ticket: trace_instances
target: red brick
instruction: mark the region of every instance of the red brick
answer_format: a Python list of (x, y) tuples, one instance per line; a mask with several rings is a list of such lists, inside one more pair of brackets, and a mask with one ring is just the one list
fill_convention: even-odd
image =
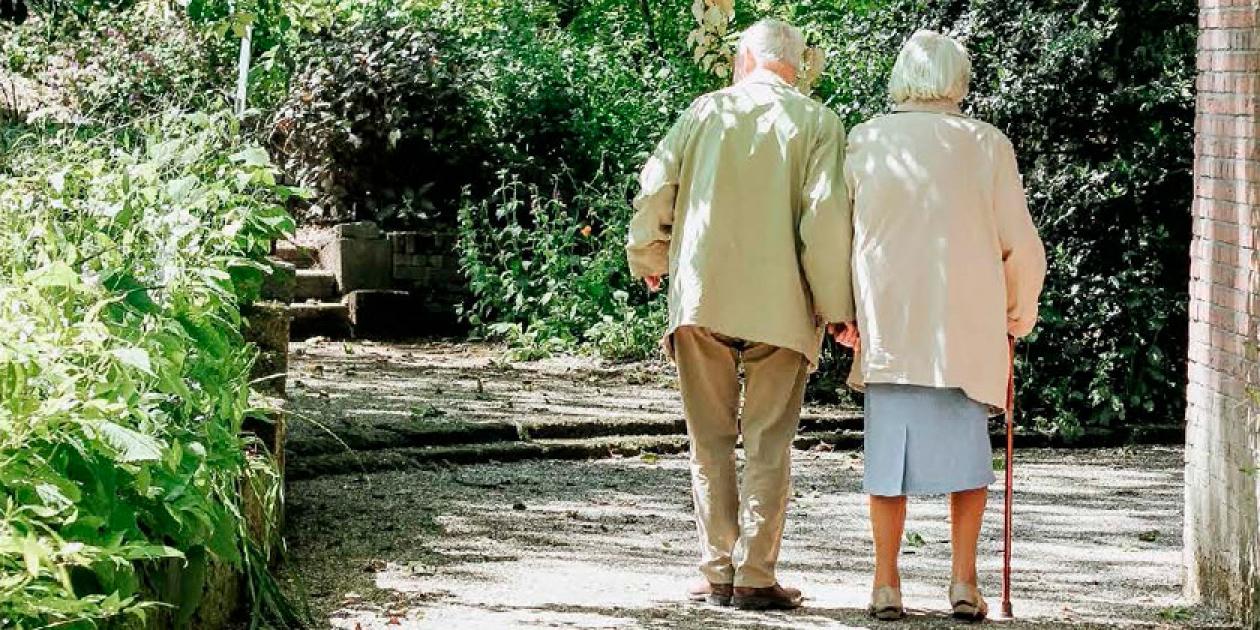
[(1255, 93), (1260, 85), (1260, 77), (1248, 73), (1228, 72), (1212, 70), (1201, 72), (1196, 79), (1196, 88), (1201, 93), (1211, 92), (1218, 93)]
[(1195, 170), (1197, 174), (1219, 179), (1224, 179), (1242, 182), (1260, 182), (1260, 162), (1248, 160), (1227, 159), (1209, 156), (1200, 156), (1195, 162)]
[(1195, 119), (1195, 130), (1200, 136), (1209, 137), (1232, 138), (1244, 138), (1255, 139), (1260, 138), (1260, 120), (1255, 117), (1247, 117), (1213, 114), (1200, 111)]
[(1223, 200), (1232, 203), (1253, 205), (1260, 204), (1260, 187), (1243, 182), (1237, 182), (1209, 177), (1204, 175), (1195, 175), (1195, 194), (1200, 197)]
[[(1198, 135), (1195, 139), (1195, 149), (1197, 155), (1248, 160), (1260, 160), (1260, 140), (1253, 138), (1238, 138), (1204, 135)], [(1260, 90), (1260, 83), (1256, 86)]]
[[(1197, 101), (1197, 109), (1201, 112), (1211, 114), (1233, 115), (1253, 117), (1260, 113), (1260, 97), (1254, 93), (1224, 93), (1206, 92), (1198, 94)], [(1260, 55), (1256, 57), (1257, 64), (1255, 70), (1260, 72)]]
[(1200, 197), (1195, 197), (1192, 203), (1192, 215), (1196, 218), (1208, 218), (1229, 223), (1260, 226), (1260, 207), (1256, 207), (1224, 200)]
[(1200, 0), (1199, 3), (1200, 8), (1205, 10), (1235, 7), (1249, 7), (1256, 8), (1255, 0)]
[(1217, 29), (1209, 29), (1201, 31), (1198, 40), (1198, 50), (1257, 50), (1260, 46), (1260, 35), (1252, 28), (1221, 28)]
[(1210, 241), (1203, 239), (1196, 239), (1192, 244), (1192, 256), (1213, 264), (1219, 264), (1242, 267), (1253, 264), (1251, 257), (1254, 253), (1254, 249), (1241, 247), (1233, 244)]
[[(1260, 11), (1253, 7), (1239, 7), (1235, 5), (1228, 5), (1222, 2), (1217, 2), (1212, 5), (1205, 4), (1199, 15), (1199, 24), (1202, 29), (1252, 27), (1260, 24)], [(1213, 6), (1230, 8), (1212, 8)]]

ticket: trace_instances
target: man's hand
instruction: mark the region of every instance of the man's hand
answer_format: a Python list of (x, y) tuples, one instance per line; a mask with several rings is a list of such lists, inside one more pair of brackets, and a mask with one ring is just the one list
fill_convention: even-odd
[(856, 322), (846, 322), (837, 324), (828, 324), (827, 331), (833, 338), (836, 342), (845, 347), (852, 349), (856, 352), (860, 352), (861, 348), (861, 339), (859, 330)]
[(651, 276), (645, 276), (643, 279), (646, 284), (649, 291), (653, 293), (660, 291), (662, 282), (662, 276), (658, 275)]

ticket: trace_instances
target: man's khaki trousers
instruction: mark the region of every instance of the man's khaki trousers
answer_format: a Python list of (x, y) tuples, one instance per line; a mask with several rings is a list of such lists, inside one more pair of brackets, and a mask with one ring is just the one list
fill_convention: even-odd
[[(684, 326), (674, 332), (672, 340), (689, 437), (694, 500), (702, 554), (701, 571), (711, 583), (750, 587), (767, 587), (776, 584), (775, 567), (779, 554), (790, 490), (791, 445), (797, 430), (808, 370), (807, 359), (798, 352), (775, 346), (727, 337), (700, 327)], [(742, 432), (745, 457), (742, 486), (737, 482), (735, 445)], [(742, 361), (745, 374), (744, 401), (741, 414), (739, 367)]]

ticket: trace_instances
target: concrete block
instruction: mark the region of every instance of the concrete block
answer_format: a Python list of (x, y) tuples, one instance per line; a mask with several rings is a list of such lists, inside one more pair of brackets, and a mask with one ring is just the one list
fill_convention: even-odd
[(266, 449), (267, 453), (275, 463), (279, 471), (283, 473), (285, 461), (285, 445), (287, 437), (287, 412), (285, 408), (285, 402), (282, 398), (271, 397), (264, 394), (262, 400), (268, 409), (263, 417), (248, 417), (243, 421), (242, 430), (256, 436)]
[(341, 303), (298, 303), (290, 305), (289, 310), (292, 317), (291, 326), (291, 338), (296, 341), (304, 340), (311, 337), (320, 336), (335, 339), (346, 339), (354, 336), (346, 305)]
[(292, 264), (299, 269), (308, 269), (314, 267), (318, 262), (318, 251), (309, 247), (297, 245), (289, 242), (277, 242), (275, 250), (274, 257)]
[(243, 309), (245, 324), (242, 332), (246, 340), (257, 345), (260, 351), (251, 371), (251, 379), (258, 381), (256, 386), (259, 390), (283, 397), (286, 391), (286, 377), (288, 365), (288, 345), (290, 334), (290, 320), (287, 305), (277, 302), (263, 302), (250, 305)]
[(373, 240), (381, 238), (382, 234), (379, 228), (374, 222), (368, 221), (362, 221), (358, 222), (348, 223), (338, 225), (334, 227), (334, 233), (337, 238), (342, 239), (354, 239)]
[(340, 294), (336, 276), (332, 271), (320, 269), (310, 269), (308, 270), (298, 270), (295, 277), (296, 283), (293, 293), (293, 298), (289, 302), (298, 302), (310, 300), (323, 301), (335, 300)]
[(297, 269), (293, 263), (274, 257), (266, 260), (272, 272), (264, 276), (261, 289), (261, 299), (287, 303), (293, 301)]
[(359, 290), (381, 290), (390, 288), (392, 275), (392, 249), (389, 241), (385, 239), (338, 238), (331, 241), (320, 249), (321, 266), (335, 275), (340, 290), (344, 293)]
[(409, 293), (402, 291), (358, 290), (348, 294), (342, 299), (348, 310), (348, 317), (353, 326), (357, 338), (366, 339), (385, 339), (412, 336), (425, 332), (418, 328), (416, 299)]

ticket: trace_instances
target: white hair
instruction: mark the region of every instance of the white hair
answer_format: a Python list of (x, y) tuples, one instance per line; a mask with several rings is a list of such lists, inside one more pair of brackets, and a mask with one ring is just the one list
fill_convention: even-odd
[(901, 50), (893, 67), (889, 83), (889, 92), (893, 102), (947, 100), (960, 103), (968, 93), (971, 76), (971, 63), (966, 48), (957, 40), (934, 31), (920, 29), (910, 37)]
[(800, 71), (806, 45), (804, 37), (800, 30), (788, 23), (777, 19), (762, 19), (745, 30), (741, 36), (738, 46), (738, 53), (749, 52), (757, 61), (780, 61)]

